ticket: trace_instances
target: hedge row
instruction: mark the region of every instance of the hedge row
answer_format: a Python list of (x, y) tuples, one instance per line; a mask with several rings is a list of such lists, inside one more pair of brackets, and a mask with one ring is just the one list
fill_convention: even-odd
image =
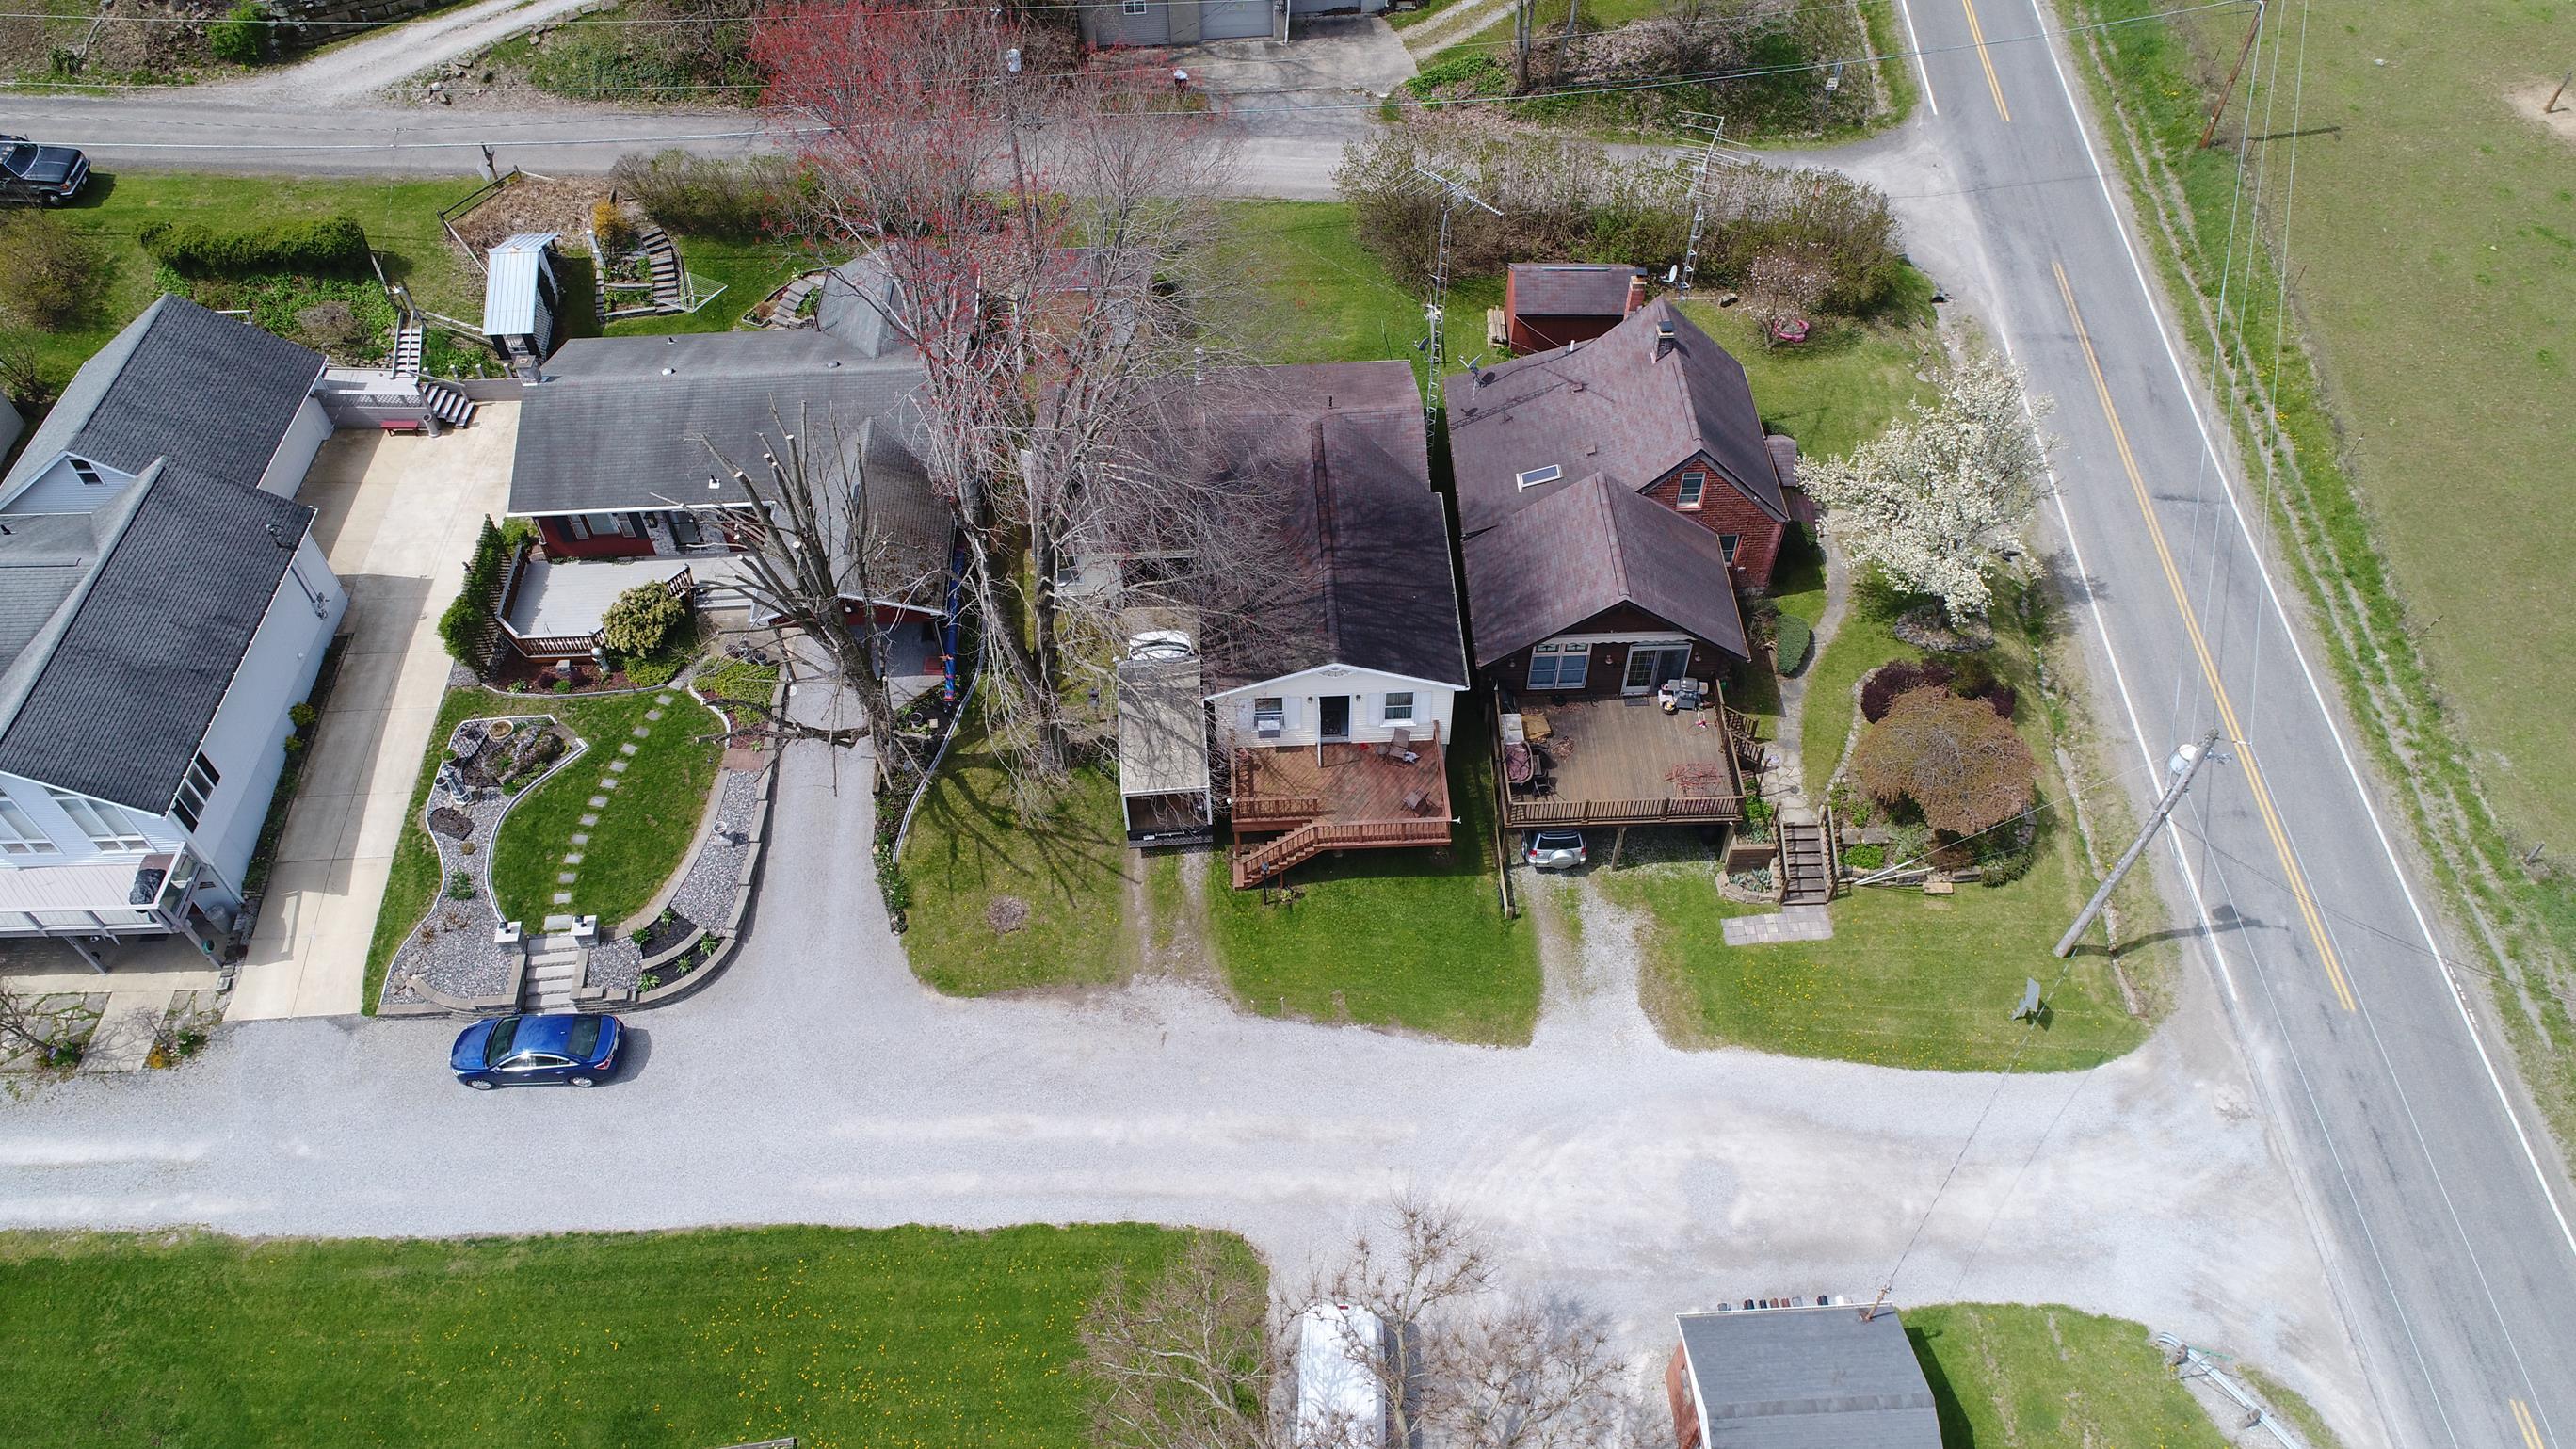
[(209, 276), (293, 273), (310, 275), (363, 274), (369, 266), (369, 247), (361, 224), (343, 215), (277, 223), (244, 230), (221, 230), (190, 221), (159, 221), (146, 226), (137, 235), (138, 243), (157, 260), (183, 275)]

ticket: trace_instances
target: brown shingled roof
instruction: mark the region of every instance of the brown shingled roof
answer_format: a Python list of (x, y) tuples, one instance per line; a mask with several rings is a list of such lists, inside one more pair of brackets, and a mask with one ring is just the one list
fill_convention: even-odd
[(1596, 473), (1544, 492), (1544, 496), (1463, 545), (1480, 669), (1621, 603), (1630, 603), (1742, 659), (1748, 648), (1721, 544), (1707, 529)]
[[(1568, 484), (1564, 480), (1523, 490), (1515, 480), (1525, 472), (1554, 464), (1568, 481), (1596, 472), (1629, 489), (1643, 489), (1689, 458), (1705, 453), (1720, 474), (1772, 517), (1787, 520), (1789, 507), (1741, 364), (1665, 298), (1657, 298), (1597, 339), (1510, 360), (1476, 375), (1455, 376), (1444, 384), (1462, 533), (1470, 538)], [(1658, 358), (1659, 331), (1672, 329), (1671, 354)]]

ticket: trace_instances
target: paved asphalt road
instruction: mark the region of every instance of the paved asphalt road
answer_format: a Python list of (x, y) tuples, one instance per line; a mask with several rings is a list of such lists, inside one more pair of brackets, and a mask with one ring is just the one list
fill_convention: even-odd
[[(2086, 597), (2076, 612), (2110, 696), (2101, 716), (2131, 736), (2145, 764), (2214, 723), (2237, 741), (2200, 779), (2169, 863), (2206, 926), (2215, 993), (2253, 1056), (2259, 1093), (2325, 1257), (2324, 1277), (2357, 1341), (2373, 1407), (2396, 1445), (2576, 1445), (2576, 1248), (2560, 1206), (2570, 1201), (2482, 1012), (2484, 984), (2445, 972), (2419, 873), (2392, 844), (2264, 566), (2258, 504), (2238, 469), (2213, 454), (2179, 342), (2156, 310), (2032, 0), (1989, 0), (1973, 21), (1966, 0), (1910, 0), (1933, 107), (1901, 132), (1834, 158), (1897, 196), (1914, 253), (2029, 366), (2035, 390), (2055, 399), (2060, 522)], [(326, 118), (278, 102), (0, 100), (0, 125), (72, 135), (111, 162), (296, 170), (475, 170), (484, 139), (533, 169), (597, 169), (652, 136), (719, 151), (751, 147), (736, 118), (335, 110)], [(116, 1191), (72, 1190), (39, 1210), (68, 1220), (202, 1217), (361, 1230), (405, 1222), (399, 1170), (346, 1206), (324, 1193), (278, 1196), (277, 1183), (184, 1136), (78, 1173)], [(1302, 135), (1253, 143), (1245, 189), (1290, 197), (1328, 194), (1333, 145)], [(1778, 1084), (1830, 1069), (1776, 1064), (1699, 1081), (1692, 1057), (1615, 1089), (1658, 1101), (1675, 1073), (1709, 1100), (1796, 1103)], [(974, 1221), (1064, 1213), (1058, 1195), (1014, 1197), (940, 1148), (935, 1183)], [(1633, 1206), (1585, 1200), (1614, 1218), (1631, 1261), (1729, 1262), (1730, 1244), (1698, 1236), (1660, 1246)], [(408, 1121), (388, 1096), (290, 1084), (278, 1089), (344, 1128), (373, 1110)], [(1195, 1007), (1151, 999), (1102, 1011), (1178, 1012), (1212, 1040), (1249, 1041), (1294, 1028), (1197, 1020)], [(1377, 1054), (1432, 1049), (1373, 1044), (1313, 1058), (1317, 1077), (1396, 1070)], [(1858, 1120), (1779, 1141), (1771, 1172), (1794, 1172)], [(711, 1142), (713, 1201), (739, 1201), (751, 1159)], [(132, 1138), (105, 1104), (45, 1106), (113, 1142)], [(938, 1075), (943, 1083), (1025, 1066), (989, 1044)], [(336, 1055), (337, 1027), (310, 1031), (344, 1083), (366, 1054)], [(1684, 1172), (1657, 1187), (1678, 1222), (1696, 1181)], [(765, 905), (770, 937), (804, 938), (791, 906)], [(490, 1226), (532, 1225), (545, 1215), (524, 1204), (487, 1211)], [(1255, 1152), (1241, 1169), (1284, 1193), (1296, 1186)], [(270, 1054), (281, 1037), (242, 1033), (227, 1053)], [(874, 1201), (883, 1181), (843, 1172), (841, 1186)], [(2173, 1303), (2175, 1286), (2130, 1282), (2145, 1303)], [(1726, 1209), (1747, 1226), (1776, 1221), (1739, 1197)], [(2255, 1311), (2201, 1300), (2185, 1292), (2204, 1319)], [(1835, 1250), (1813, 1241), (1775, 1261), (1814, 1262)], [(1061, 1008), (916, 1006), (924, 1011), (1052, 1012)], [(1460, 1120), (1506, 1120), (1452, 1095)], [(506, 1107), (511, 1123), (551, 1121), (536, 1108)], [(1981, 1270), (1949, 1281), (1999, 1292)], [(2243, 1300), (2271, 1289), (2220, 1281)], [(124, 1197), (157, 1180), (173, 1192)], [(676, 1199), (665, 1221), (693, 1220)]]
[[(2034, 0), (1909, 0), (1937, 107), (1866, 167), (1908, 206), (1910, 239), (2000, 334), (2054, 401), (2060, 515), (2090, 597), (2082, 622), (2109, 656), (2096, 671), (2116, 692), (2104, 716), (2127, 724), (2145, 761), (2214, 726), (2235, 741), (2196, 784), (2179, 844), (2227, 1007), (2253, 1052), (2268, 1106), (2283, 1130), (2393, 1442), (2409, 1445), (2576, 1445), (2576, 1245), (2562, 1212), (2571, 1201), (2494, 1031), (2468, 1003), (2487, 999), (2484, 981), (2444, 970), (2421, 871), (2392, 843), (2314, 650), (2289, 627), (2286, 571), (2265, 572), (2259, 494), (2207, 444), (2204, 403), (2150, 294), (2074, 106), (2071, 63), (2044, 41)], [(2310, 197), (2312, 222), (2333, 204)]]

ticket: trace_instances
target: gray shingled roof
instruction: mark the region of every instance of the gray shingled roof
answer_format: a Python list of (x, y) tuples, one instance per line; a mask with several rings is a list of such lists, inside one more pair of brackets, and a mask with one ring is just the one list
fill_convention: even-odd
[(1857, 1444), (1879, 1449), (1943, 1449), (1937, 1410), (1929, 1385), (1895, 1310), (1882, 1310), (1866, 1321), (1852, 1305), (1814, 1308), (1766, 1309), (1681, 1315), (1679, 1325), (1696, 1393), (1710, 1429), (1706, 1449), (1846, 1449)]
[[(17, 651), (0, 676), (0, 770), (160, 816), (171, 802), (310, 524), (313, 510), (289, 500), (169, 464), (146, 463), (139, 478), (87, 520), (95, 535), (85, 550), (66, 525), (12, 518), (10, 535), (0, 537), (0, 575), (22, 558), (52, 577), (13, 599), (6, 626)], [(61, 596), (40, 620), (31, 615), (57, 585)], [(64, 580), (65, 558), (83, 559), (77, 580)]]
[(566, 344), (545, 367), (547, 380), (527, 387), (522, 405), (508, 512), (521, 516), (701, 506), (735, 501), (739, 493), (729, 482), (707, 487), (721, 471), (709, 447), (748, 471), (757, 470), (766, 437), (835, 423), (848, 435), (869, 419), (882, 419), (907, 436), (916, 423), (910, 398), (922, 378), (917, 365), (902, 358), (871, 359), (824, 332), (798, 330), (707, 334), (668, 338), (581, 339)]
[[(1630, 489), (1643, 489), (1695, 455), (1706, 454), (1718, 473), (1774, 518), (1788, 519), (1788, 508), (1742, 366), (1666, 298), (1657, 298), (1598, 338), (1506, 361), (1477, 375), (1459, 375), (1444, 384), (1462, 533), (1470, 538), (1574, 479), (1597, 472)], [(1564, 481), (1524, 490), (1517, 485), (1518, 474), (1550, 465), (1562, 468)], [(1657, 357), (1659, 327), (1670, 324), (1676, 345), (1670, 356)]]
[(1510, 294), (1516, 313), (1525, 316), (1619, 317), (1625, 313), (1632, 279), (1639, 275), (1635, 267), (1622, 264), (1516, 263), (1509, 265)]
[(178, 470), (253, 486), (259, 480), (325, 366), (322, 356), (255, 327), (165, 293), (79, 369), (5, 481), (13, 489), (66, 451), (135, 475), (159, 457)]
[(1333, 663), (1462, 687), (1468, 682), (1445, 510), (1432, 484), (1420, 396), (1409, 363), (1380, 361), (1232, 370), (1211, 379), (1208, 391), (1224, 414), (1208, 424), (1215, 444), (1201, 456), (1271, 473), (1282, 481), (1286, 511), (1280, 526), (1285, 583), (1265, 610), (1257, 641), (1236, 649), (1222, 632), (1211, 642), (1208, 687), (1220, 691)]
[(911, 344), (894, 322), (902, 313), (899, 286), (876, 252), (867, 252), (829, 270), (822, 279), (816, 310), (817, 329), (872, 360), (910, 350)]
[(1634, 605), (1742, 659), (1749, 655), (1721, 544), (1708, 529), (1596, 474), (1558, 488), (1465, 542), (1463, 549), (1479, 667), (1485, 667), (1622, 603)]

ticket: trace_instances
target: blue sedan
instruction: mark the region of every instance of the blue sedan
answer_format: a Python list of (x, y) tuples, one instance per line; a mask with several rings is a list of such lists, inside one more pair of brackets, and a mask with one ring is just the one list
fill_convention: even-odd
[(587, 1088), (606, 1078), (612, 1072), (622, 1036), (622, 1024), (613, 1016), (569, 1013), (542, 1015), (519, 1015), (477, 1022), (460, 1033), (451, 1051), (451, 1066), (460, 1081), (479, 1091), (507, 1085), (564, 1084)]

